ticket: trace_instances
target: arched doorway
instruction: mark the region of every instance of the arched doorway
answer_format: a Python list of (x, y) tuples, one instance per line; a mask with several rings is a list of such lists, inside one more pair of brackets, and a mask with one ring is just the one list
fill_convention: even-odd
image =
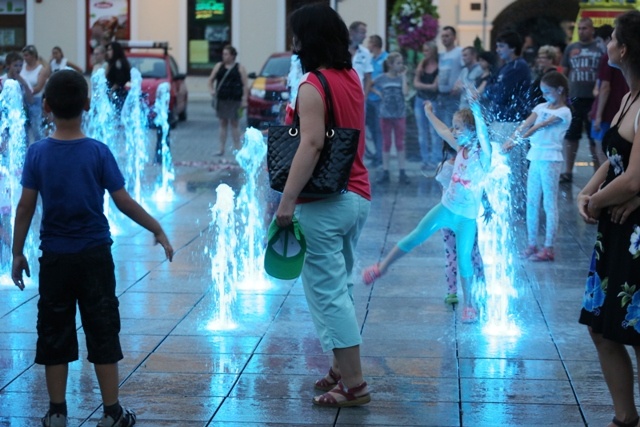
[(549, 44), (564, 48), (566, 44), (565, 34), (560, 25), (563, 21), (575, 21), (579, 11), (579, 0), (517, 0), (507, 7), (494, 19), (490, 37), (492, 45), (484, 47), (488, 50), (492, 49), (495, 44), (495, 38), (502, 31), (506, 29), (513, 29), (524, 37), (528, 35), (532, 37), (534, 44), (538, 46)]

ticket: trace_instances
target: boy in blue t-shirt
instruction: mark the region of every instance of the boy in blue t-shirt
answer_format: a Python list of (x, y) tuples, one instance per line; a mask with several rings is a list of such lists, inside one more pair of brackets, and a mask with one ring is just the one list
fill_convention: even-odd
[(12, 279), (19, 289), (24, 290), (23, 271), (30, 276), (29, 265), (23, 253), (24, 244), (36, 206), (38, 194), (42, 197), (43, 212), (40, 232), (42, 256), (40, 262), (37, 330), (38, 334), (35, 363), (45, 365), (45, 376), (51, 407), (41, 422), (44, 427), (67, 426), (66, 388), (68, 363), (78, 359), (78, 346), (75, 322), (76, 303), (79, 307), (88, 351), (88, 361), (93, 362), (105, 409), (97, 427), (126, 427), (135, 425), (136, 417), (132, 410), (121, 407), (118, 400), (118, 361), (123, 358), (119, 338), (120, 324), (114, 267), (110, 247), (112, 243), (108, 222), (103, 212), (104, 190), (108, 191), (119, 210), (152, 233), (171, 262), (174, 251), (161, 226), (124, 190), (124, 179), (111, 152), (105, 144), (85, 136), (81, 130), (82, 111), (89, 109), (88, 88), (84, 76), (72, 70), (62, 70), (51, 75), (44, 92), (44, 111), (53, 114), (56, 130), (52, 135), (31, 145), (26, 156), (22, 178), (23, 191), (16, 212), (13, 245)]

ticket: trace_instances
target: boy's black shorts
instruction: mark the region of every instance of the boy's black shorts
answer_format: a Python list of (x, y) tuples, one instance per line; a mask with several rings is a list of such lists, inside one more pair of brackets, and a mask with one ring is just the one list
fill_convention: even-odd
[(570, 126), (565, 135), (565, 138), (569, 140), (578, 141), (581, 139), (583, 130), (585, 131), (590, 141), (593, 142), (591, 136), (591, 121), (589, 118), (589, 114), (591, 110), (594, 100), (590, 98), (576, 98), (572, 100), (572, 118)]
[(120, 330), (119, 302), (115, 295), (116, 285), (113, 260), (110, 245), (103, 245), (72, 254), (43, 253), (40, 259), (38, 317), (37, 324), (38, 336), (35, 363), (45, 365), (64, 364), (78, 359), (78, 345), (75, 320), (76, 314), (76, 302), (80, 310), (82, 324), (85, 334), (89, 362), (96, 364), (108, 364), (115, 363), (123, 358), (118, 334)]

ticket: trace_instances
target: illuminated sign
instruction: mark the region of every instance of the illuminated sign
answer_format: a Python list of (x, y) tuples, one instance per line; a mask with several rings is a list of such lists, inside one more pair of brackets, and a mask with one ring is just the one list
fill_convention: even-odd
[(225, 5), (223, 0), (196, 0), (195, 9), (195, 20), (208, 20), (214, 18), (223, 18), (225, 11)]

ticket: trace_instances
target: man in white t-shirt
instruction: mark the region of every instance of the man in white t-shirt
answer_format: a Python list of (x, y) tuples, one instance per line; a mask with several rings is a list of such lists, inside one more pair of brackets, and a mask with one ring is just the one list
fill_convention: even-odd
[(451, 126), (453, 115), (458, 110), (459, 104), (459, 94), (454, 93), (453, 89), (463, 68), (462, 57), (462, 48), (456, 45), (456, 30), (450, 26), (446, 26), (442, 29), (441, 36), (441, 41), (445, 49), (439, 56), (438, 61), (438, 99), (436, 111), (436, 116), (444, 123), (448, 126)]
[(369, 92), (372, 80), (371, 76), (373, 71), (371, 52), (365, 47), (362, 44), (366, 37), (367, 31), (367, 25), (360, 21), (355, 21), (349, 26), (350, 42), (349, 50), (350, 50), (352, 57), (352, 66), (359, 76), (365, 95)]
[(462, 58), (464, 66), (453, 88), (452, 93), (460, 96), (459, 108), (468, 108), (469, 106), (467, 88), (476, 88), (478, 85), (478, 80), (483, 73), (482, 68), (478, 62), (477, 57), (477, 50), (471, 46), (467, 46), (462, 51)]

